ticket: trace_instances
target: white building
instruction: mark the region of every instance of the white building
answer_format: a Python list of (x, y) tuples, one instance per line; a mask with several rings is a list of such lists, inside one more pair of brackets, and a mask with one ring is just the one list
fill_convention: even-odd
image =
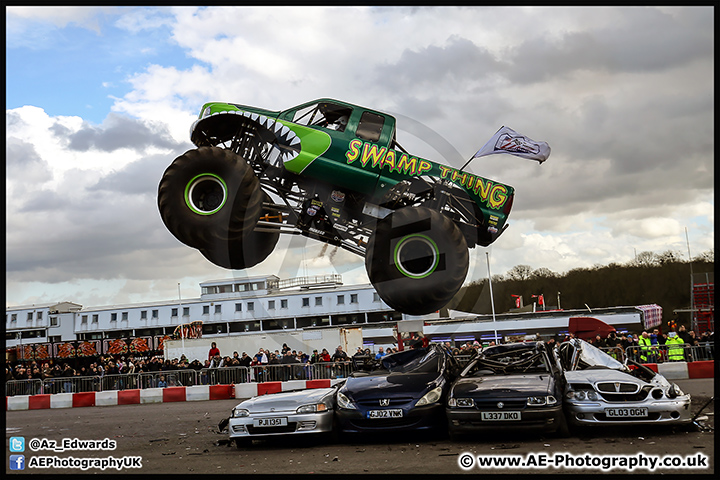
[(200, 284), (201, 294), (199, 298), (94, 307), (85, 307), (69, 302), (54, 304), (6, 307), (6, 355), (18, 347), (39, 344), (53, 345), (66, 342), (87, 341), (99, 344), (98, 353), (105, 353), (105, 347), (110, 340), (146, 337), (154, 343), (152, 349), (157, 348), (157, 339), (172, 334), (179, 325), (202, 320), (203, 338), (209, 338), (255, 332), (266, 332), (321, 327), (374, 324), (399, 320), (403, 317), (384, 303), (370, 284), (345, 286), (340, 275), (304, 277), (281, 280), (275, 275), (207, 281)]

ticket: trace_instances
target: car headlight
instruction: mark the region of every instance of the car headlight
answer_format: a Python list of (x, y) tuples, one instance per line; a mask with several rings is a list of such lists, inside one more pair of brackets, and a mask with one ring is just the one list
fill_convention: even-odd
[(427, 394), (426, 394), (419, 400), (417, 402), (414, 406), (421, 406), (430, 404), (438, 402), (442, 396), (442, 388), (443, 387), (439, 386), (429, 391)]
[(210, 115), (211, 111), (211, 107), (207, 107), (202, 113), (200, 118), (203, 118), (209, 115)]
[(558, 400), (552, 395), (547, 396), (538, 396), (528, 397), (527, 402), (527, 406), (537, 406), (554, 405), (558, 403)]
[(302, 406), (297, 409), (296, 413), (300, 414), (311, 413), (322, 412), (327, 410), (327, 406), (323, 402), (318, 404), (311, 404)]
[(598, 396), (596, 392), (591, 390), (589, 391), (581, 390), (576, 391), (570, 391), (566, 393), (566, 398), (570, 399), (574, 399), (578, 401), (590, 400), (593, 401), (598, 400)]
[(249, 416), (249, 411), (245, 409), (233, 409), (232, 413), (232, 417), (245, 417)]
[(347, 396), (340, 392), (338, 392), (337, 397), (337, 402), (339, 407), (345, 409), (353, 410), (357, 410), (357, 408), (354, 404)]
[(677, 384), (672, 384), (670, 388), (668, 390), (666, 394), (668, 398), (673, 399), (677, 397), (677, 396), (681, 396), (685, 394), (684, 393)]

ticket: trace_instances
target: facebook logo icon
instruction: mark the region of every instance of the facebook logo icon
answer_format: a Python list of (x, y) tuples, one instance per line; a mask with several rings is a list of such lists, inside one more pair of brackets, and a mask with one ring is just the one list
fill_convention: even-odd
[(11, 437), (10, 440), (10, 445), (9, 447), (11, 452), (24, 452), (25, 448), (25, 441), (24, 437)]
[(9, 466), (11, 470), (24, 470), (25, 466), (25, 459), (24, 455), (11, 455), (10, 458)]

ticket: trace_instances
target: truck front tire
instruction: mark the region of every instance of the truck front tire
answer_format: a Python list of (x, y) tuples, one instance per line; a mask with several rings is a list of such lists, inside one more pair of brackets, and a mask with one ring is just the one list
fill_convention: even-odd
[(162, 220), (170, 232), (183, 243), (194, 248), (205, 248), (218, 242), (240, 240), (247, 231), (252, 231), (260, 215), (263, 197), (258, 180), (253, 171), (243, 159), (231, 151), (215, 147), (201, 147), (189, 151), (176, 158), (166, 170), (158, 186), (158, 206)]
[(445, 306), (459, 290), (466, 277), (469, 265), (469, 255), (466, 241), (462, 233), (453, 221), (438, 211), (423, 207), (407, 207), (398, 210), (377, 222), (376, 230), (369, 239), (365, 262), (368, 275), (379, 296), (394, 310), (411, 315), (421, 315), (434, 312)]

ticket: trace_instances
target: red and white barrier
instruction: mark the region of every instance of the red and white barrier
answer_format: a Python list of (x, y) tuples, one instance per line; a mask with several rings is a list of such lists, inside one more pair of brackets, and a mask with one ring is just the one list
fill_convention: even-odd
[[(6, 396), (6, 411), (100, 406), (196, 401), (250, 398), (254, 396), (291, 390), (317, 388), (326, 388), (342, 380), (316, 380), (279, 382), (250, 383), (227, 385), (204, 385), (184, 387), (172, 387), (71, 393), (27, 395)], [(645, 365), (670, 380), (714, 378), (714, 360), (687, 363), (683, 362), (675, 362)]]
[(229, 385), (200, 385), (196, 386), (119, 390), (96, 392), (62, 393), (58, 394), (20, 395), (6, 397), (6, 410), (28, 410), (54, 408), (64, 408), (139, 404), (216, 400), (249, 398), (253, 396), (292, 390), (316, 388), (327, 388), (340, 380), (309, 380), (301, 381), (253, 383)]

